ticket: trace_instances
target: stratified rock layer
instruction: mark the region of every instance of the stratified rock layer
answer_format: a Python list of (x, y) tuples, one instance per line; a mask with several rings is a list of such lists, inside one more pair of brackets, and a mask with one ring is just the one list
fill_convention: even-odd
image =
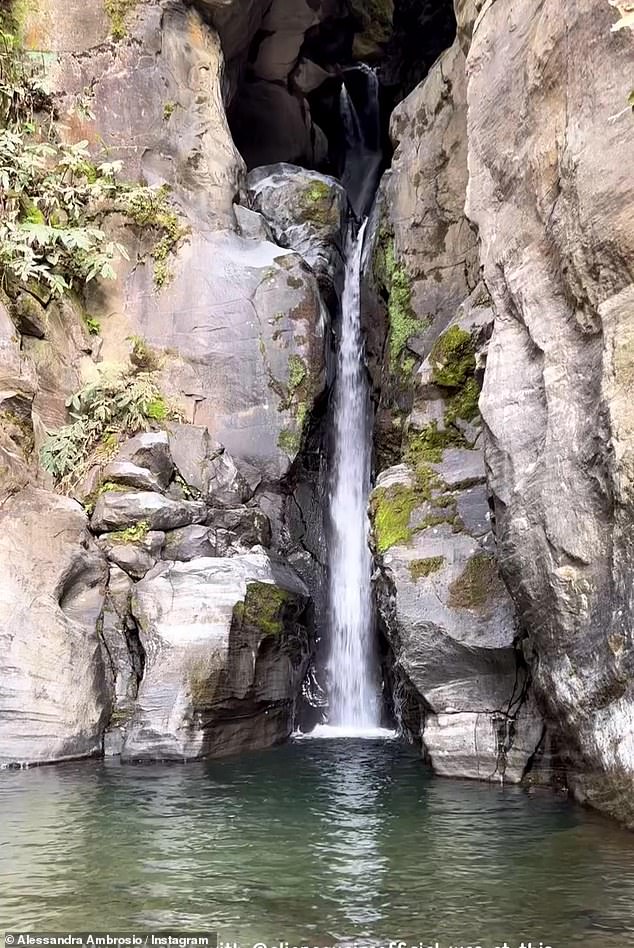
[(256, 747), (267, 747), (288, 737), (292, 729), (295, 698), (307, 667), (310, 648), (302, 617), (309, 593), (293, 571), (260, 552), (224, 559), (205, 558), (160, 566), (135, 587), (132, 607), (146, 656), (145, 672), (123, 746), (123, 759), (190, 759), (209, 755), (218, 756)]
[(75, 501), (33, 488), (27, 488), (4, 503), (0, 515), (0, 561), (2, 568), (0, 599), (0, 766), (45, 763), (101, 753), (103, 732), (109, 712), (107, 687), (98, 631), (108, 574), (106, 562), (89, 534), (86, 515)]

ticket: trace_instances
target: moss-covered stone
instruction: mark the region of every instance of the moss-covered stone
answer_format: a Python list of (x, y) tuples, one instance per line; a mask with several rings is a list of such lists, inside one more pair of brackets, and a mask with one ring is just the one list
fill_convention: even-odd
[(433, 381), (438, 385), (452, 389), (460, 389), (475, 370), (475, 343), (471, 334), (458, 326), (453, 326), (438, 338), (430, 354)]
[(371, 510), (377, 552), (383, 553), (392, 547), (400, 543), (406, 544), (410, 541), (414, 532), (410, 525), (411, 516), (414, 510), (424, 502), (425, 497), (419, 488), (402, 485), (393, 485), (387, 488), (378, 488), (372, 497)]
[(301, 195), (298, 217), (299, 222), (310, 222), (323, 226), (334, 226), (338, 224), (339, 214), (333, 190), (326, 182), (314, 179)]
[(278, 636), (284, 632), (284, 612), (291, 598), (291, 593), (272, 584), (259, 582), (247, 583), (247, 591), (244, 601), (235, 605), (233, 613), (234, 620), (242, 626), (254, 627), (260, 630), (264, 635)]
[(291, 429), (283, 429), (280, 433), (278, 439), (278, 447), (290, 456), (296, 455), (299, 450), (301, 442), (301, 437), (299, 433)]
[(140, 522), (123, 530), (110, 533), (108, 539), (116, 543), (133, 543), (140, 542), (145, 539), (150, 529), (150, 524), (146, 521), (140, 521)]
[(394, 0), (351, 0), (351, 9), (358, 22), (358, 31), (355, 36), (353, 54), (355, 59), (375, 59), (380, 53), (382, 48), (388, 41), (392, 33), (394, 10)]
[(308, 369), (303, 359), (299, 356), (295, 354), (290, 354), (288, 362), (289, 373), (288, 386), (289, 390), (292, 394), (300, 387), (307, 377), (308, 373)]
[(489, 603), (499, 586), (499, 579), (496, 561), (492, 555), (485, 553), (477, 553), (469, 559), (462, 573), (449, 587), (448, 603), (450, 607), (476, 610), (481, 609)]
[(480, 387), (475, 377), (469, 377), (464, 383), (460, 389), (449, 400), (445, 414), (445, 423), (452, 424), (458, 419), (469, 421), (473, 420), (479, 413), (479, 407)]
[(397, 260), (394, 240), (384, 226), (380, 230), (375, 252), (373, 266), (375, 279), (387, 296), (387, 302), (389, 326), (389, 350), (390, 370), (394, 373), (401, 373), (407, 376), (411, 375), (416, 361), (411, 357), (404, 354), (410, 338), (424, 331), (430, 323), (418, 318), (412, 307), (412, 289), (411, 282), (404, 265)]
[(411, 576), (413, 581), (416, 582), (420, 579), (428, 577), (432, 574), (442, 569), (446, 562), (444, 555), (413, 560), (409, 566)]
[(104, 7), (110, 21), (112, 35), (114, 39), (121, 40), (126, 34), (126, 18), (136, 5), (139, 0), (104, 0)]
[(450, 447), (465, 446), (466, 443), (461, 433), (456, 429), (450, 426), (442, 430), (438, 429), (437, 421), (433, 421), (423, 429), (409, 433), (405, 453), (405, 459), (417, 472), (421, 465), (441, 462), (444, 449)]

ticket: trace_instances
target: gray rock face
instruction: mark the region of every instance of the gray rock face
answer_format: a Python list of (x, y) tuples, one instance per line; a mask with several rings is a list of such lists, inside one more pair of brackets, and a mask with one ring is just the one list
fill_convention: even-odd
[(103, 605), (107, 574), (106, 563), (88, 534), (86, 516), (75, 501), (29, 487), (4, 503), (0, 518), (0, 766), (50, 762), (97, 754), (101, 752), (103, 732), (109, 711), (109, 699), (97, 628)]
[[(553, 719), (563, 728), (571, 759), (571, 778), (581, 796), (634, 826), (634, 652), (631, 635), (633, 558), (631, 541), (631, 417), (632, 261), (634, 242), (631, 209), (631, 156), (634, 151), (634, 129), (630, 115), (612, 119), (624, 106), (628, 91), (633, 38), (628, 30), (609, 35), (615, 12), (608, 5), (582, 0), (563, 18), (556, 0), (530, 0), (511, 11), (496, 3), (483, 6), (469, 53), (469, 168), (468, 212), (479, 228), (485, 276), (497, 313), (483, 391), (487, 463), (495, 501), (501, 565), (528, 636), (527, 653), (537, 687)], [(601, 63), (588, 83), (587, 63)]]
[[(382, 391), (377, 424), (378, 455), (390, 454), (394, 463), (380, 474), (372, 501), (375, 538), (380, 558), (379, 613), (393, 651), (397, 681), (418, 704), (420, 721), (407, 722), (411, 730), (420, 731), (423, 747), (436, 771), (445, 775), (520, 782), (543, 735), (543, 722), (530, 701), (529, 682), (515, 647), (517, 628), (513, 605), (498, 572), (489, 509), (477, 396), (494, 314), (485, 288), (478, 286), (477, 239), (463, 211), (468, 177), (465, 59), (458, 42), (437, 61), (424, 82), (395, 110), (390, 127), (396, 147), (393, 163), (381, 186), (382, 216), (373, 266), (388, 296), (387, 345), (371, 336), (370, 352), (375, 354), (374, 379)], [(402, 339), (402, 318), (408, 319), (409, 340)], [(406, 365), (416, 354), (419, 361), (414, 371)], [(403, 404), (412, 406), (403, 425)], [(395, 338), (403, 348), (395, 353)]]
[(288, 164), (278, 164), (255, 169), (249, 175), (247, 181), (250, 199), (255, 209), (266, 218), (278, 243), (299, 253), (313, 270), (323, 291), (328, 295), (336, 288), (340, 288), (343, 274), (343, 249), (347, 207), (347, 199), (344, 189), (336, 179)]
[(158, 559), (165, 541), (165, 534), (158, 531), (149, 531), (137, 540), (131, 540), (123, 536), (119, 536), (115, 533), (111, 534), (104, 534), (99, 541), (100, 547), (109, 561), (116, 564), (130, 576), (135, 579), (140, 579), (154, 566)]
[(220, 444), (214, 442), (206, 428), (183, 424), (171, 424), (169, 430), (169, 444), (172, 457), (184, 481), (196, 490), (205, 501), (218, 507), (231, 507), (238, 506), (251, 497), (253, 492), (240, 473), (233, 460)]
[(308, 600), (307, 590), (294, 572), (261, 552), (227, 559), (200, 558), (187, 563), (168, 563), (156, 569), (135, 587), (132, 610), (139, 626), (146, 657), (145, 672), (123, 747), (123, 759), (189, 759), (233, 753), (244, 749), (268, 746), (286, 738), (291, 732), (295, 697), (307, 666), (310, 644), (301, 618)]
[(91, 527), (95, 532), (118, 531), (142, 522), (147, 524), (150, 530), (159, 531), (173, 529), (204, 520), (207, 514), (207, 508), (203, 502), (174, 500), (156, 493), (145, 491), (132, 492), (122, 491), (107, 491), (99, 496), (91, 520)]
[[(171, 453), (169, 440), (166, 431), (151, 431), (141, 433), (126, 441), (119, 449), (116, 462), (121, 463), (127, 462), (135, 467), (146, 470), (155, 478), (161, 489), (165, 489), (174, 475), (174, 465)], [(105, 472), (105, 479), (117, 479), (116, 474), (112, 478), (108, 478), (108, 471)], [(125, 483), (119, 474), (120, 483)]]

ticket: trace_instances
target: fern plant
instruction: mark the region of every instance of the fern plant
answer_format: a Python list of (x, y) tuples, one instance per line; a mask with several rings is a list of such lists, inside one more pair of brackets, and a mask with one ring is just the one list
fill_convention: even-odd
[(75, 482), (83, 475), (94, 452), (105, 443), (113, 444), (118, 434), (133, 433), (150, 428), (157, 422), (180, 417), (179, 413), (166, 402), (152, 373), (123, 370), (110, 370), (72, 396), (67, 403), (72, 422), (49, 436), (41, 448), (40, 456), (43, 467), (59, 481)]

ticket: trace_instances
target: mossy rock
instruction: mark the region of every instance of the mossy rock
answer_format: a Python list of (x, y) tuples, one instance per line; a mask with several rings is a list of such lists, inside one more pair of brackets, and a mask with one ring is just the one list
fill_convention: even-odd
[(284, 631), (285, 627), (284, 618), (285, 611), (291, 598), (291, 593), (272, 584), (255, 581), (247, 584), (247, 591), (244, 601), (236, 604), (233, 611), (234, 620), (244, 627), (259, 629), (265, 636), (280, 636)]
[(430, 354), (429, 360), (432, 367), (432, 377), (434, 382), (440, 386), (452, 389), (460, 389), (473, 374), (475, 370), (475, 342), (471, 334), (458, 326), (453, 326), (438, 338)]
[(444, 556), (435, 556), (411, 561), (409, 565), (410, 574), (414, 582), (418, 582), (419, 579), (426, 578), (439, 571), (444, 567), (446, 560)]
[(485, 553), (477, 553), (469, 559), (462, 573), (449, 587), (448, 605), (452, 608), (481, 610), (488, 605), (500, 589), (500, 581), (496, 561), (493, 555)]
[(336, 227), (339, 223), (339, 213), (335, 192), (326, 182), (315, 179), (301, 194), (298, 220), (303, 223), (312, 223), (325, 227)]
[(377, 551), (382, 554), (392, 547), (400, 543), (407, 544), (412, 538), (414, 531), (410, 526), (410, 522), (413, 511), (425, 501), (424, 494), (419, 488), (396, 484), (386, 488), (378, 488), (374, 493), (371, 504), (371, 510)]
[(387, 298), (389, 329), (389, 365), (391, 373), (409, 378), (412, 374), (415, 363), (413, 357), (405, 355), (409, 339), (424, 332), (430, 322), (418, 318), (412, 306), (412, 285), (404, 264), (397, 259), (394, 239), (384, 224), (380, 229), (374, 254), (373, 267), (375, 281), (385, 294)]
[(433, 421), (422, 429), (408, 434), (405, 456), (406, 461), (417, 471), (422, 466), (442, 461), (443, 451), (449, 447), (465, 447), (466, 443), (463, 435), (457, 429), (450, 426), (443, 430), (439, 430), (437, 422)]

